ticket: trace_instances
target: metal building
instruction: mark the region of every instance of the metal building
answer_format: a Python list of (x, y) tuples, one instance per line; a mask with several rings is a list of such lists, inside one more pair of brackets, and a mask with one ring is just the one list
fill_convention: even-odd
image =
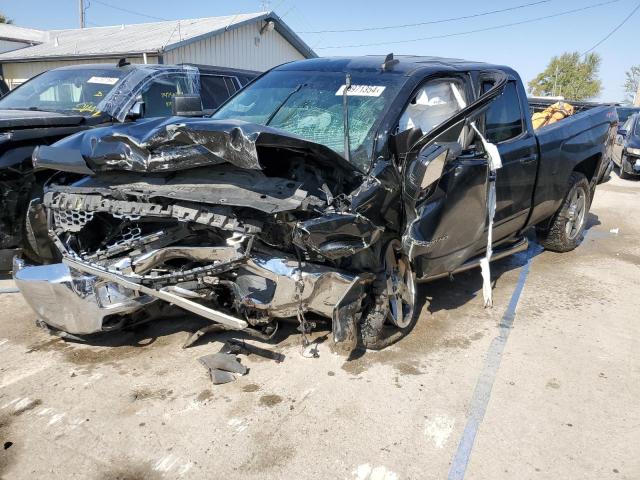
[(0, 24), (0, 53), (7, 52), (23, 48), (41, 43), (46, 40), (46, 33), (40, 30), (21, 27), (10, 24)]
[[(229, 16), (77, 29), (42, 31), (23, 29), (31, 32), (32, 36), (17, 46), (15, 41), (11, 46), (24, 47), (0, 53), (0, 72), (11, 88), (44, 71), (67, 65), (85, 63), (114, 63), (125, 56), (131, 63), (195, 63), (262, 71), (285, 62), (317, 56), (314, 51), (272, 11)], [(0, 25), (0, 41), (4, 38), (8, 27), (17, 28), (11, 25)]]

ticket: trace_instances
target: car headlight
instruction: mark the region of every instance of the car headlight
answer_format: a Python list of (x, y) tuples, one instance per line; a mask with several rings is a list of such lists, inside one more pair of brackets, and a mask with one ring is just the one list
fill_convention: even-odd
[(627, 153), (633, 155), (640, 156), (640, 148), (627, 148)]

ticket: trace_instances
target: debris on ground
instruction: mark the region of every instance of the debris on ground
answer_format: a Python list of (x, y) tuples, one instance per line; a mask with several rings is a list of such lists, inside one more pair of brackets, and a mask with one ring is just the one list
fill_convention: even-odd
[(233, 353), (237, 354), (241, 353), (247, 355), (253, 354), (268, 359), (273, 360), (277, 363), (283, 362), (285, 358), (285, 355), (281, 353), (266, 349), (238, 340), (230, 339), (223, 346), (220, 351), (222, 353)]
[(246, 374), (247, 370), (246, 366), (242, 365), (236, 355), (227, 353), (216, 353), (214, 354), (206, 355), (198, 359), (203, 366), (208, 369), (213, 384), (221, 384), (228, 383), (236, 379), (234, 373), (242, 375)]

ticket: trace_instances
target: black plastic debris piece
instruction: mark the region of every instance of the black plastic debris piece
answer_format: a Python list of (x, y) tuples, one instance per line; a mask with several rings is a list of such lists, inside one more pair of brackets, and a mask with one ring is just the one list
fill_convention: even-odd
[(223, 346), (220, 351), (223, 353), (233, 353), (237, 354), (242, 353), (246, 355), (253, 354), (260, 356), (267, 359), (273, 360), (277, 363), (283, 362), (286, 355), (266, 349), (240, 341), (232, 339), (229, 339)]
[(230, 372), (225, 371), (218, 369), (210, 369), (210, 376), (213, 384), (216, 385), (228, 383), (237, 380), (234, 374)]
[(221, 353), (216, 353), (214, 354), (206, 355), (198, 359), (203, 366), (208, 369), (211, 379), (214, 384), (219, 384), (228, 383), (236, 379), (234, 373), (243, 375), (247, 373), (247, 369), (246, 366), (242, 365), (237, 357), (233, 354)]
[(216, 353), (200, 357), (199, 360), (202, 364), (209, 368), (214, 368), (234, 373), (238, 373), (243, 375), (247, 373), (247, 368), (241, 364), (239, 360), (235, 355), (223, 353)]
[(182, 346), (183, 350), (191, 346), (198, 341), (201, 337), (207, 333), (212, 332), (219, 332), (227, 330), (224, 325), (214, 323), (205, 327), (201, 328), (189, 336)]

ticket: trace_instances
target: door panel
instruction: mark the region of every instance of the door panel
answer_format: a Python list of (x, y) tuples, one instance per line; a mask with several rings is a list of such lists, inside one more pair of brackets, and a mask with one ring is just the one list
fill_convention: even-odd
[[(475, 101), (458, 112), (416, 142), (407, 155), (403, 167), (403, 201), (405, 208), (405, 231), (403, 237), (403, 249), (413, 262), (417, 277), (424, 278), (453, 271), (473, 256), (477, 244), (483, 236), (487, 225), (487, 198), (489, 178), (488, 161), (480, 142), (471, 142), (463, 149), (460, 139), (467, 136), (472, 122), (476, 121), (486, 107), (499, 98), (507, 82), (507, 77), (502, 71), (494, 71), (493, 76), (493, 86)], [(441, 175), (436, 179), (429, 175), (416, 175), (415, 172), (429, 172), (428, 168), (415, 168), (427, 165), (435, 164), (442, 159), (442, 155), (446, 155)]]
[(482, 238), (486, 224), (488, 176), (487, 159), (477, 155), (471, 155), (466, 157), (462, 156), (448, 159), (442, 176), (434, 192), (426, 198), (416, 203), (416, 220), (410, 224), (406, 234), (414, 243), (410, 253), (415, 262), (417, 273), (421, 278), (452, 271), (462, 264), (473, 255), (476, 243)]
[[(538, 149), (535, 136), (525, 128), (521, 103), (515, 81), (510, 80), (505, 88), (503, 95), (491, 104), (485, 115), (485, 135), (488, 141), (497, 145), (502, 161), (502, 168), (496, 171), (496, 212), (494, 220), (494, 240), (499, 241), (524, 227), (531, 206), (538, 165)], [(484, 91), (493, 84), (485, 81), (482, 85)]]

